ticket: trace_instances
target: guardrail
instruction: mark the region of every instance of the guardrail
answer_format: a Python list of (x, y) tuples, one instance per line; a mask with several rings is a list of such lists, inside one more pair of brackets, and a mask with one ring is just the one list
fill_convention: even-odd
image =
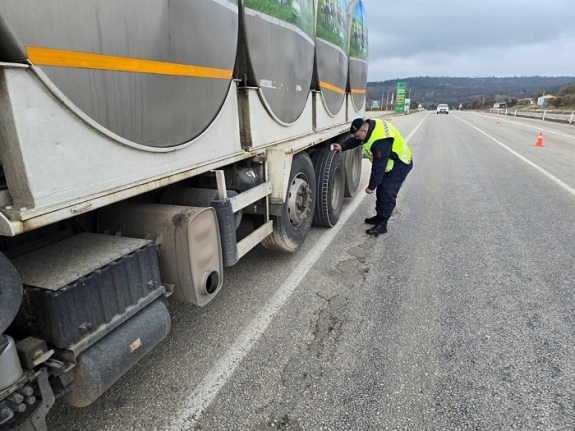
[[(539, 119), (544, 121), (565, 122), (563, 123), (573, 124), (575, 113), (573, 112), (564, 114), (558, 113), (552, 111), (550, 112), (546, 110), (541, 111), (530, 112), (526, 111), (514, 110), (508, 108), (502, 109), (498, 109), (493, 108), (489, 109), (489, 113), (495, 113), (498, 115), (511, 115), (515, 117), (521, 117)], [(514, 111), (511, 113), (508, 111)]]

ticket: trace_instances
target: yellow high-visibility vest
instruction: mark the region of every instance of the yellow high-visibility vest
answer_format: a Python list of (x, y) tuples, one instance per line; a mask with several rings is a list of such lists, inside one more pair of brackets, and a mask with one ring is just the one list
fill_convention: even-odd
[[(371, 151), (371, 145), (377, 140), (393, 137), (394, 139), (391, 150), (403, 162), (407, 164), (411, 161), (411, 152), (405, 141), (399, 132), (392, 124), (380, 119), (373, 119), (375, 126), (368, 141), (363, 144), (363, 154), (373, 163), (373, 155)], [(394, 162), (390, 157), (386, 167), (386, 172), (389, 172), (393, 168)]]

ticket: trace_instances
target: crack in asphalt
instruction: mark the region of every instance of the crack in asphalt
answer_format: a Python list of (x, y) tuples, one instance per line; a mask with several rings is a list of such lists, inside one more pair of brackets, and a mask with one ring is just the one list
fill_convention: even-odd
[(309, 341), (306, 346), (288, 361), (281, 372), (281, 389), (263, 410), (268, 410), (267, 421), (261, 428), (288, 430), (298, 430), (302, 429), (293, 411), (307, 399), (313, 399), (324, 376), (324, 368), (334, 360), (339, 340), (345, 328), (346, 315), (349, 308), (351, 292), (357, 291), (366, 280), (370, 269), (370, 262), (376, 242), (369, 237), (346, 251), (351, 258), (340, 261), (335, 267), (335, 271), (325, 272), (326, 281), (322, 290), (316, 292), (316, 296), (322, 300), (321, 306), (314, 314), (314, 318), (308, 323)]

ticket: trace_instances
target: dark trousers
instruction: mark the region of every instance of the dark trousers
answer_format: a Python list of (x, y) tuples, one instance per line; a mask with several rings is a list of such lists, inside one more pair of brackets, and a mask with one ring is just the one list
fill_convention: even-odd
[(396, 161), (392, 170), (385, 173), (381, 184), (376, 189), (376, 211), (378, 215), (386, 219), (390, 218), (395, 207), (398, 193), (405, 179), (413, 167), (413, 160), (407, 165), (399, 161)]

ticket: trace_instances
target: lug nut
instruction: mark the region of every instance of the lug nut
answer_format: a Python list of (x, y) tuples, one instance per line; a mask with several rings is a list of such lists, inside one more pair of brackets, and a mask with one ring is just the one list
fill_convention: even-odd
[(24, 396), (18, 393), (13, 393), (8, 397), (6, 398), (10, 401), (14, 402), (15, 404), (19, 404), (23, 402), (24, 398)]
[(25, 386), (21, 388), (20, 393), (23, 395), (28, 397), (33, 395), (34, 394), (34, 390), (32, 387), (28, 386)]
[(27, 408), (26, 404), (20, 403), (22, 404), (15, 404), (15, 403), (11, 405), (12, 409), (12, 410), (19, 413), (23, 413), (25, 412)]

